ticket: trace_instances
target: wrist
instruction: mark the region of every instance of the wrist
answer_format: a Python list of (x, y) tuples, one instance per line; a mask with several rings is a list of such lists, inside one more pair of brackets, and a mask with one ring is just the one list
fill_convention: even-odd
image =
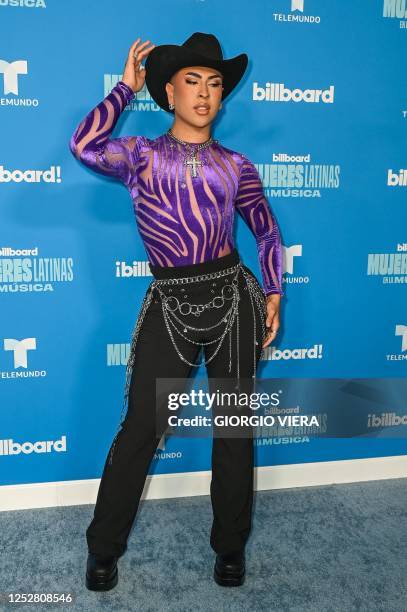
[(124, 89), (126, 93), (129, 99), (131, 99), (133, 96), (134, 98), (135, 93), (133, 89), (130, 85), (130, 84), (125, 81), (126, 80), (121, 79), (117, 84), (122, 87), (123, 91)]
[(278, 305), (280, 304), (281, 300), (281, 294), (279, 293), (270, 293), (265, 296), (266, 303), (272, 303)]

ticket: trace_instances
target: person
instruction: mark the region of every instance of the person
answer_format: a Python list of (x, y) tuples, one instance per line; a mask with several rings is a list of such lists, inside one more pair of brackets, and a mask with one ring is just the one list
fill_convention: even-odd
[[(189, 379), (202, 350), (209, 382), (219, 378), (232, 381), (254, 380), (262, 349), (272, 342), (279, 328), (279, 311), (282, 294), (282, 249), (279, 228), (273, 212), (264, 194), (259, 173), (248, 157), (223, 145), (211, 135), (212, 124), (224, 101), (240, 81), (247, 67), (248, 56), (244, 53), (230, 59), (224, 59), (219, 40), (212, 34), (196, 32), (180, 45), (149, 45), (150, 40), (141, 43), (139, 38), (131, 45), (122, 77), (103, 100), (79, 123), (70, 140), (70, 150), (79, 161), (94, 171), (121, 181), (129, 191), (133, 203), (137, 227), (145, 248), (153, 279), (145, 294), (132, 336), (127, 364), (123, 408), (118, 429), (106, 459), (92, 520), (86, 531), (88, 550), (86, 585), (90, 590), (109, 590), (118, 583), (117, 561), (127, 548), (127, 541), (137, 510), (150, 464), (161, 436), (166, 430), (165, 403), (157, 399), (155, 383), (159, 379)], [(245, 545), (251, 529), (253, 493), (253, 433), (247, 432), (241, 437), (214, 431), (212, 442), (212, 475), (210, 491), (213, 514), (210, 544), (216, 555), (212, 577), (222, 586), (237, 586), (243, 584), (246, 568)], [(157, 105), (174, 116), (172, 127), (155, 138), (140, 135), (110, 138), (122, 112), (144, 84)], [(262, 278), (261, 284), (250, 268), (244, 265), (231, 236), (236, 210), (255, 236)]]

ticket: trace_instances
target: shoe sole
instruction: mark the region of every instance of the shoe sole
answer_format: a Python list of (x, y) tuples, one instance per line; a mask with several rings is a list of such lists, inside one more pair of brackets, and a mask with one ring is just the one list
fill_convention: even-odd
[(224, 576), (220, 576), (215, 569), (214, 572), (214, 579), (216, 583), (222, 586), (240, 586), (244, 583), (245, 577), (245, 573), (244, 571), (241, 575), (235, 576), (230, 576), (228, 577)]
[(113, 588), (117, 585), (118, 581), (118, 573), (117, 568), (114, 574), (109, 580), (98, 580), (90, 577), (86, 573), (86, 586), (89, 590), (96, 591), (107, 591)]

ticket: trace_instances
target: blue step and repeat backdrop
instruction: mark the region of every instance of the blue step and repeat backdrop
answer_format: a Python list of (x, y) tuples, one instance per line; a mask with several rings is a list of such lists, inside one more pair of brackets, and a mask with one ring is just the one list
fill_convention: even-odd
[[(221, 41), (225, 58), (246, 52), (250, 59), (246, 76), (226, 102), (212, 133), (221, 143), (250, 157), (260, 172), (266, 194), (279, 222), (284, 246), (284, 296), (281, 303), (281, 326), (274, 345), (264, 349), (258, 375), (295, 389), (294, 404), (307, 400), (324, 423), (331, 418), (338, 436), (313, 436), (302, 430), (272, 431), (256, 440), (256, 465), (263, 466), (407, 454), (406, 428), (407, 280), (407, 89), (405, 67), (407, 36), (407, 3), (400, 0), (255, 0), (218, 3), (214, 0), (157, 0), (146, 3), (100, 1), (0, 0), (0, 239), (0, 390), (1, 396), (0, 481), (2, 485), (98, 478), (119, 420), (130, 339), (145, 291), (151, 281), (145, 250), (137, 233), (130, 196), (122, 183), (96, 174), (79, 163), (69, 151), (69, 139), (81, 119), (102, 100), (121, 77), (129, 47), (137, 37), (157, 43), (181, 43), (195, 31), (214, 33)], [(195, 439), (173, 436), (162, 440), (150, 468), (150, 474), (189, 472), (210, 469), (211, 438)], [(146, 90), (141, 90), (123, 113), (112, 135), (159, 135), (170, 127), (173, 118), (155, 105)], [(243, 260), (260, 277), (255, 240), (242, 220), (236, 216), (235, 238)], [(342, 416), (348, 419), (345, 429), (340, 424)]]

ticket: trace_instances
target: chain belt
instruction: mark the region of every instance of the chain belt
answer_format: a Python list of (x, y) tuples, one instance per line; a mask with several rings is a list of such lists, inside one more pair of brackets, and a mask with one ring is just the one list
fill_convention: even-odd
[(156, 286), (168, 284), (170, 285), (177, 284), (183, 284), (188, 283), (199, 282), (213, 279), (218, 278), (229, 275), (234, 272), (238, 270), (241, 266), (241, 261), (239, 263), (231, 267), (222, 270), (204, 274), (192, 276), (176, 278), (176, 277), (165, 279), (155, 279), (151, 284)]
[[(238, 305), (240, 298), (238, 276), (242, 272), (250, 296), (253, 318), (253, 370), (252, 379), (256, 374), (256, 346), (258, 346), (256, 327), (255, 307), (257, 307), (262, 327), (262, 338), (264, 342), (266, 334), (265, 322), (267, 310), (265, 296), (256, 279), (244, 269), (241, 260), (236, 265), (219, 271), (193, 276), (177, 278), (155, 279), (150, 283), (145, 296), (132, 334), (130, 352), (127, 364), (124, 397), (121, 416), (117, 432), (115, 436), (110, 455), (110, 464), (112, 461), (113, 451), (128, 405), (128, 399), (131, 376), (134, 365), (135, 352), (138, 335), (146, 313), (152, 301), (155, 288), (158, 292), (161, 299), (163, 317), (169, 336), (180, 359), (189, 365), (195, 367), (200, 367), (201, 363), (191, 363), (181, 353), (174, 336), (175, 331), (185, 340), (196, 345), (202, 346), (218, 343), (213, 352), (207, 360), (203, 360), (202, 364), (206, 366), (217, 354), (229, 332), (229, 374), (232, 366), (232, 330), (235, 320), (237, 321), (236, 332), (237, 378), (240, 379), (239, 336), (239, 312)], [(177, 296), (166, 294), (162, 287), (169, 286), (168, 293), (172, 293), (172, 286), (201, 282), (227, 277), (234, 274), (232, 281), (224, 283), (220, 293), (205, 304), (193, 304), (187, 301), (180, 301)], [(231, 301), (231, 305), (215, 324), (208, 327), (195, 327), (180, 319), (176, 311), (185, 316), (192, 314), (198, 317), (209, 308), (221, 308), (227, 301)], [(225, 327), (215, 339), (208, 341), (197, 341), (185, 334), (193, 332), (209, 331), (225, 323)], [(181, 288), (181, 292), (186, 289)]]

